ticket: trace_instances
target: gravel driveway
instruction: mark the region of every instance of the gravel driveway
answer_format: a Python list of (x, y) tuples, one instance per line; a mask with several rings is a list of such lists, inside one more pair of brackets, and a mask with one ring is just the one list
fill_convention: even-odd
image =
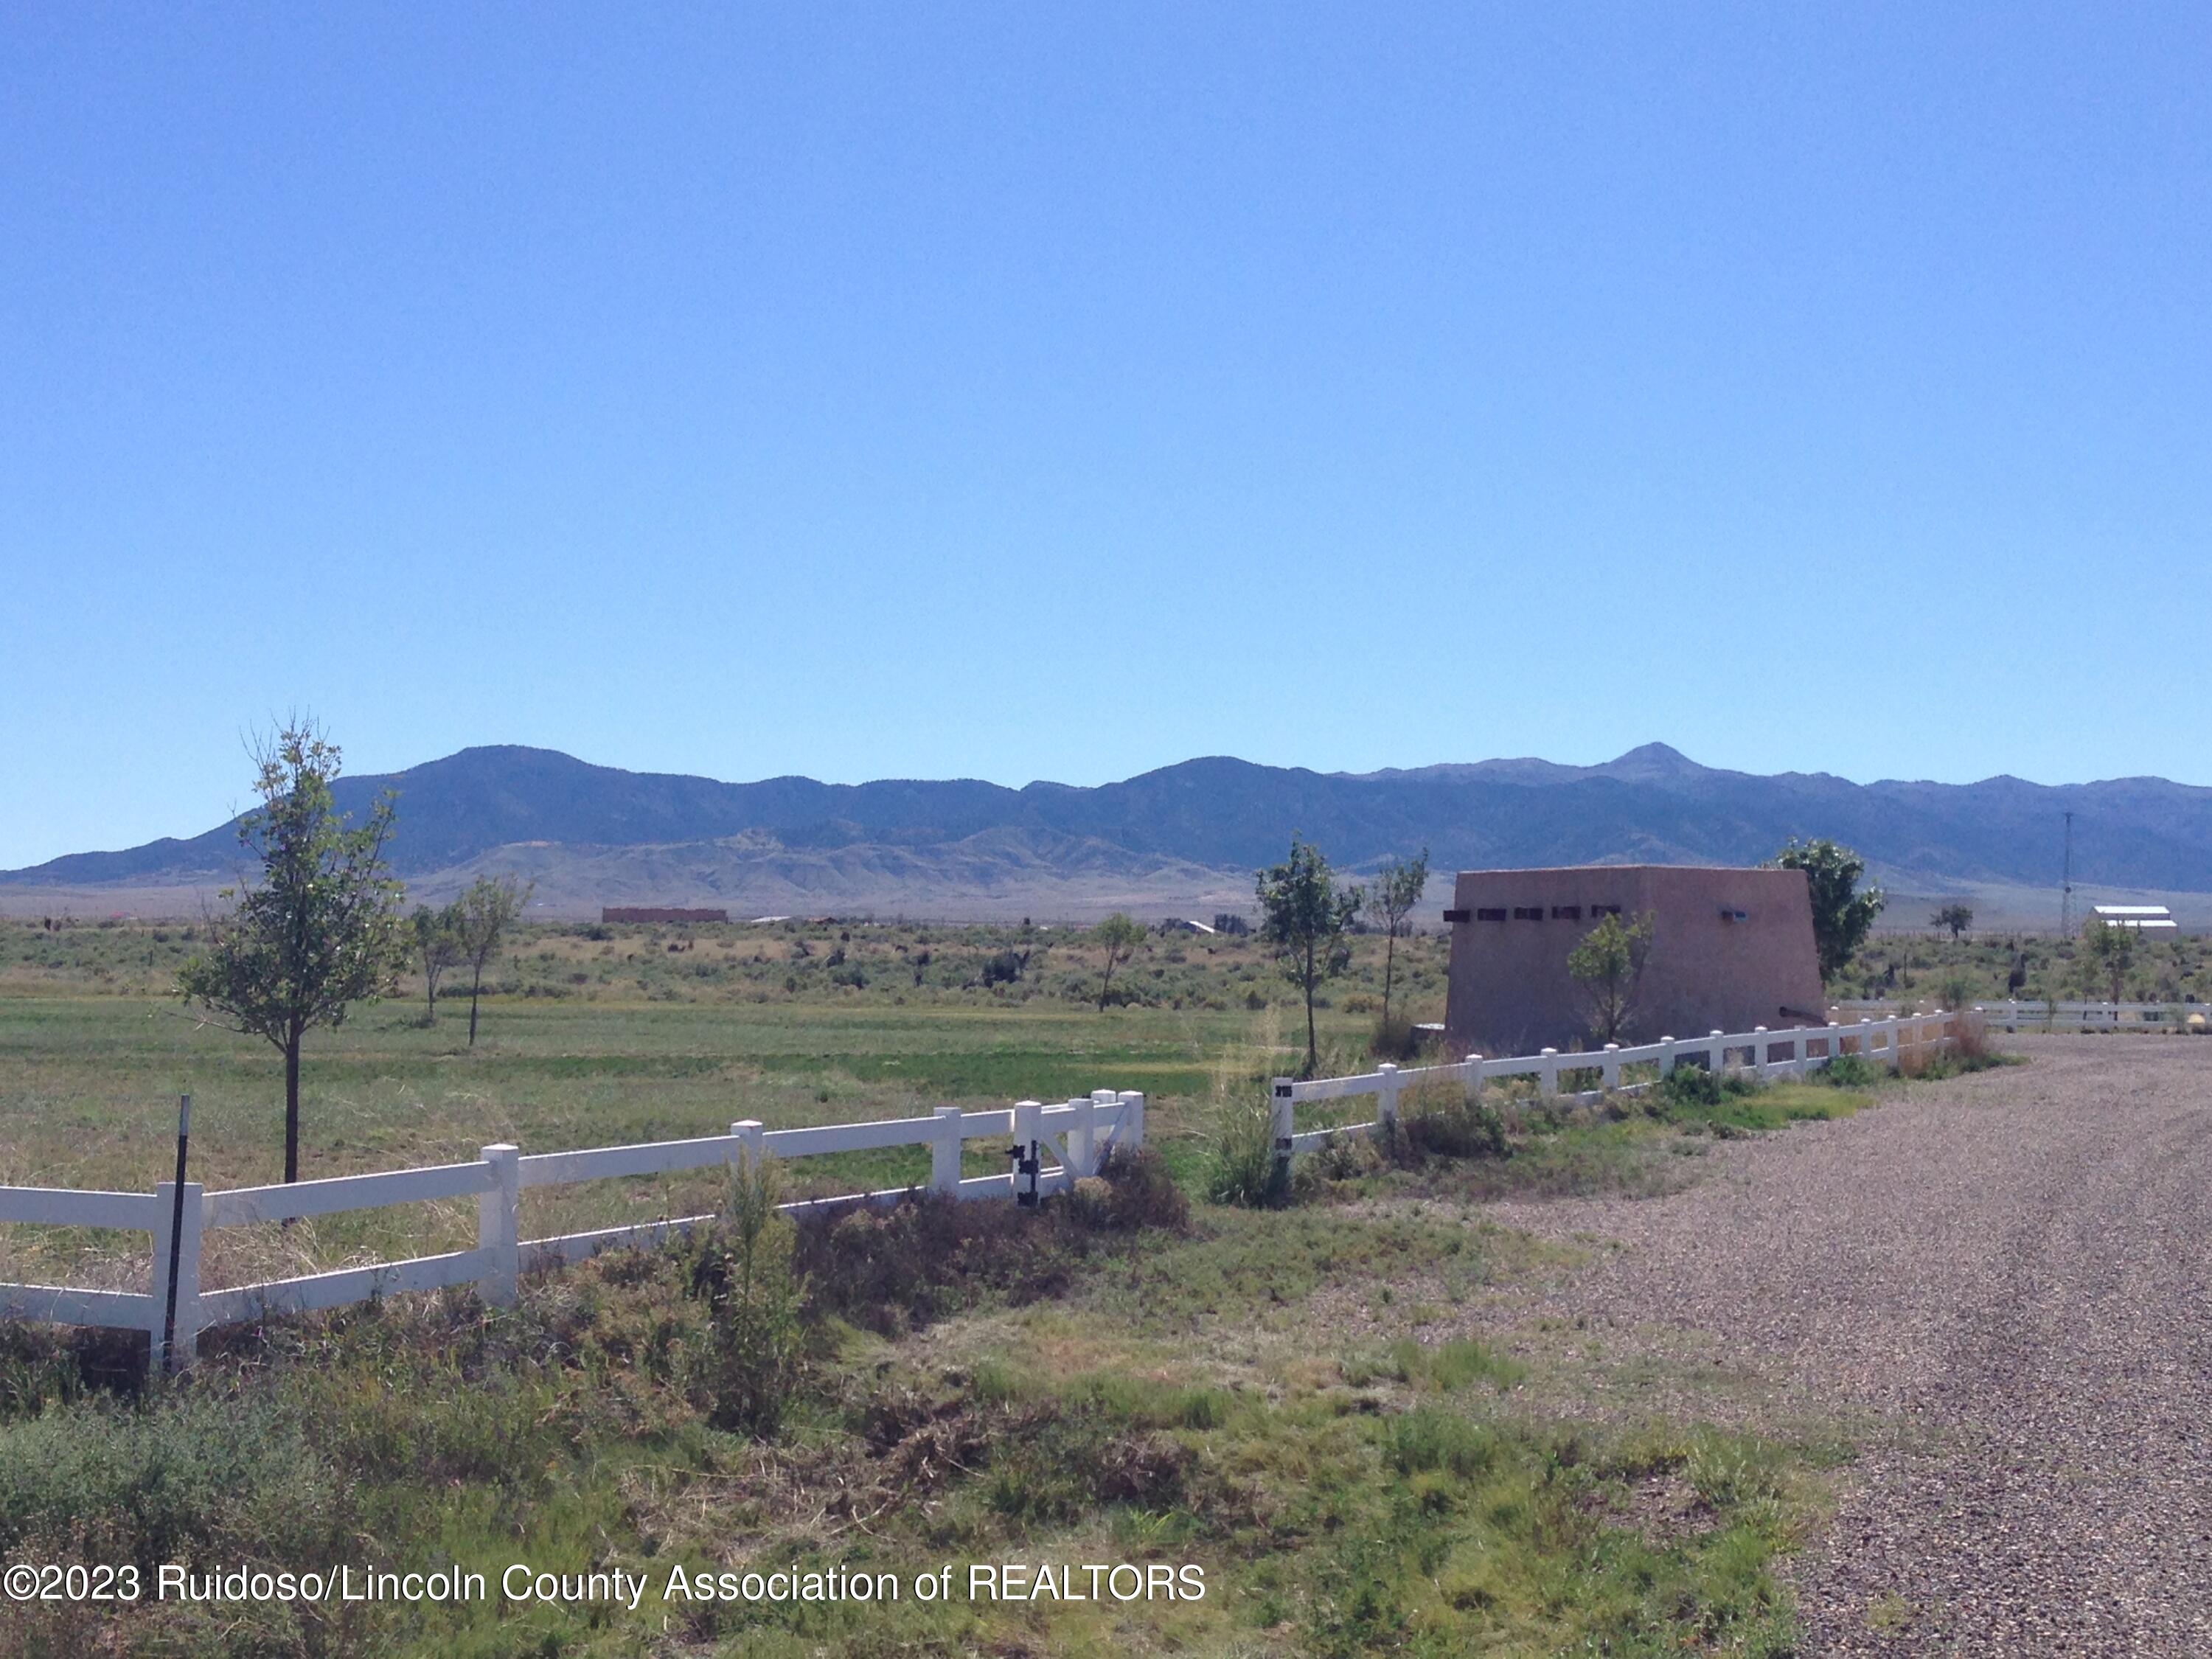
[(1875, 1437), (1853, 1468), (1832, 1528), (1792, 1565), (1813, 1654), (2212, 1655), (2212, 1041), (2021, 1036), (1996, 1041), (2030, 1054), (2033, 1063), (1913, 1089), (1850, 1120), (1805, 1126), (1722, 1148), (1713, 1179), (1664, 1200), (1491, 1205), (1492, 1217), (1547, 1235), (1593, 1231), (1623, 1242), (1555, 1299), (1621, 1349), (1662, 1339), (1654, 1324), (1713, 1334), (1723, 1349), (1795, 1395), (1838, 1407), (1873, 1409), (1906, 1431)]

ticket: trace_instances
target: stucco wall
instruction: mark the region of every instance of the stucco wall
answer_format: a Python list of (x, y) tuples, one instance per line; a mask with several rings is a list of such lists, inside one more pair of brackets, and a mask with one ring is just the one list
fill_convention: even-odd
[[(1620, 906), (1625, 921), (1647, 910), (1656, 915), (1656, 936), (1626, 1042), (1821, 1023), (1826, 1016), (1806, 879), (1802, 871), (1654, 866), (1593, 866), (1545, 869), (1461, 872), (1457, 877), (1452, 922), (1447, 1016), (1448, 1042), (1457, 1051), (1522, 1054), (1547, 1047), (1593, 1046), (1587, 1017), (1565, 962), (1606, 906)], [(1480, 920), (1485, 910), (1504, 910), (1504, 921)], [(1515, 915), (1528, 909), (1540, 912), (1540, 920)], [(1578, 919), (1555, 913), (1579, 909)]]

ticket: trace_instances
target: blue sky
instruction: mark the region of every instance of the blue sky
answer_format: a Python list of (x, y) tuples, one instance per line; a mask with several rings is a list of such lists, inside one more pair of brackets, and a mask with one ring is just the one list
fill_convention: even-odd
[(0, 866), (208, 827), (245, 794), (244, 734), (293, 708), (319, 714), (359, 771), (392, 769), (479, 742), (529, 742), (641, 769), (1100, 781), (1206, 752), (1334, 770), (1525, 753), (1589, 763), (1656, 738), (1715, 765), (1964, 780), (2006, 770), (2050, 782), (2152, 772), (2208, 784), (2206, 606), (2212, 595), (2211, 28), (2201, 7), (1952, 7), (1880, 6), (9, 7), (0, 21)]

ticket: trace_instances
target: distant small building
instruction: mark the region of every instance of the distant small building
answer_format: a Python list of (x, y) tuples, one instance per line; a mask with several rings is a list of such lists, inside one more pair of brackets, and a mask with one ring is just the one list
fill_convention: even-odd
[(1645, 865), (1460, 872), (1446, 920), (1451, 930), (1446, 1038), (1453, 1051), (1504, 1054), (1595, 1046), (1582, 990), (1568, 971), (1568, 954), (1605, 915), (1654, 917), (1654, 937), (1624, 1042), (1826, 1023), (1826, 1016), (1805, 873), (1790, 868), (1743, 869)]
[(2106, 925), (2136, 930), (2178, 930), (2178, 926), (2168, 907), (2160, 905), (2116, 905), (2099, 904), (2093, 907), (2096, 917)]
[(726, 923), (729, 920), (728, 910), (722, 908), (691, 908), (658, 907), (608, 907), (602, 909), (602, 923), (663, 923), (690, 924)]
[(1176, 932), (1204, 935), (1212, 935), (1218, 931), (1215, 927), (1192, 919), (1178, 917), (1168, 917), (1158, 925), (1158, 931), (1163, 934)]

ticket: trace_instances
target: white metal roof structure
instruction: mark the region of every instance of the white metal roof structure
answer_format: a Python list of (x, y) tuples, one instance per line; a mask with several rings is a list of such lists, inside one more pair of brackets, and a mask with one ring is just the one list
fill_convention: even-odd
[(2162, 905), (2100, 905), (2093, 906), (2095, 915), (2107, 925), (2139, 929), (2174, 929), (2179, 926), (2172, 917), (2169, 908)]

